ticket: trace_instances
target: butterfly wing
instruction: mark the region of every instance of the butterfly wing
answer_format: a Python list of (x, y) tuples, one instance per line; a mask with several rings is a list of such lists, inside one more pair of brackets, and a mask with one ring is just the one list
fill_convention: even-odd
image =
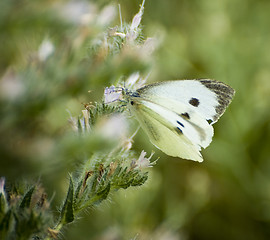
[[(169, 109), (151, 101), (145, 100), (139, 97), (134, 97), (130, 106), (130, 109), (138, 120), (143, 129), (149, 137), (151, 142), (158, 148), (168, 155), (192, 160), (202, 162), (203, 160), (200, 153), (201, 147), (205, 147), (210, 144), (213, 134), (213, 130), (212, 126), (208, 124), (208, 122), (195, 112), (188, 114), (190, 115), (185, 114), (187, 109), (183, 104), (173, 100), (168, 100), (167, 104), (172, 108)], [(176, 109), (177, 107), (178, 113), (171, 109)], [(178, 112), (183, 113), (181, 116)]]
[(180, 102), (184, 105), (189, 107), (189, 111), (187, 113), (194, 111), (205, 119), (213, 123), (215, 123), (224, 112), (226, 108), (230, 103), (235, 93), (235, 91), (229, 86), (221, 82), (213, 80), (205, 79), (199, 80), (184, 80), (168, 81), (157, 83), (147, 85), (137, 90), (138, 95), (142, 98), (146, 100), (154, 102), (171, 110), (171, 103), (167, 100), (173, 100), (176, 102)]

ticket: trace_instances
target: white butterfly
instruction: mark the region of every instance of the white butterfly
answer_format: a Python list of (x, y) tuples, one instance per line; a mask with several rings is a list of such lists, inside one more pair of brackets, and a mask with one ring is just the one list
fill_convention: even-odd
[(139, 122), (142, 128), (147, 134), (153, 144), (162, 151), (168, 155), (201, 162), (204, 161), (200, 152), (201, 147), (205, 148), (211, 143), (213, 135), (213, 125), (224, 112), (226, 108), (230, 103), (235, 93), (231, 87), (221, 82), (207, 79), (201, 79), (199, 80), (184, 80), (168, 81), (146, 85), (134, 91), (123, 89), (122, 93), (124, 101), (126, 101), (129, 108)]

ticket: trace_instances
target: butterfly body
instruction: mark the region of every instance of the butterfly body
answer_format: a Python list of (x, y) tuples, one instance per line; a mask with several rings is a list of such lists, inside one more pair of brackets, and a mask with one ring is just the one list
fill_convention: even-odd
[(224, 112), (226, 108), (230, 103), (235, 92), (231, 87), (221, 82), (205, 79), (200, 80), (181, 80), (160, 82), (147, 85), (134, 91), (129, 91), (125, 90), (123, 94), (130, 110), (138, 120), (142, 128), (147, 134), (153, 144), (158, 148), (168, 155), (201, 162), (203, 161), (200, 151), (201, 147), (206, 148), (212, 140), (213, 134), (213, 125)]

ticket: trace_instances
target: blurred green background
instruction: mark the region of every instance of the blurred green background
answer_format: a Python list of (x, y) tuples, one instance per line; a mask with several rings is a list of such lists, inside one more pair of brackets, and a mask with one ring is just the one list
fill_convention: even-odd
[[(133, 145), (139, 152), (143, 149), (149, 153), (153, 150), (160, 159), (150, 172), (150, 178), (143, 187), (117, 192), (97, 208), (88, 210), (81, 218), (63, 232), (66, 239), (100, 239), (104, 240), (119, 239), (238, 239), (257, 240), (270, 238), (270, 32), (270, 2), (266, 0), (188, 0), (146, 0), (142, 23), (144, 35), (149, 37), (154, 36), (162, 40), (152, 59), (148, 60), (118, 54), (105, 58), (98, 48), (91, 48), (98, 37), (109, 27), (120, 26), (117, 3), (121, 5), (122, 19), (129, 23), (138, 11), (141, 1), (130, 0), (110, 1), (23, 1), (2, 0), (0, 4), (0, 131), (0, 175), (5, 176), (7, 181), (21, 181), (25, 179), (34, 182), (40, 179), (50, 198), (54, 195), (52, 205), (54, 209), (61, 203), (67, 187), (68, 172), (74, 171), (83, 159), (86, 145), (80, 146), (73, 137), (67, 123), (69, 116), (79, 116), (85, 102), (101, 101), (104, 88), (120, 77), (138, 70), (145, 72), (154, 64), (148, 82), (176, 79), (210, 78), (225, 82), (236, 90), (236, 96), (224, 115), (215, 126), (215, 135), (210, 146), (202, 151), (205, 161), (201, 164), (169, 157), (153, 147), (143, 132), (139, 131)], [(40, 54), (40, 46), (47, 38), (53, 45), (53, 53), (44, 60)], [(82, 12), (91, 14), (82, 19), (78, 17)], [(116, 6), (115, 10), (108, 8), (108, 3)]]

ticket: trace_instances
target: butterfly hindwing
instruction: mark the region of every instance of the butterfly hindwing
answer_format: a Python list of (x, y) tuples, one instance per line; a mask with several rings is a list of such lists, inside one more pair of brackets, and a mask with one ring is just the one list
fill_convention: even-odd
[[(167, 154), (173, 156), (197, 161), (201, 162), (203, 160), (200, 151), (201, 147), (205, 147), (210, 144), (213, 134), (213, 128), (207, 122), (194, 112), (188, 113), (186, 108), (180, 103), (170, 102), (170, 106), (177, 106), (172, 109), (168, 109), (160, 105), (141, 98), (134, 98), (132, 106), (129, 107), (138, 120), (141, 126), (148, 136), (153, 144)], [(177, 112), (173, 111), (177, 108)]]

